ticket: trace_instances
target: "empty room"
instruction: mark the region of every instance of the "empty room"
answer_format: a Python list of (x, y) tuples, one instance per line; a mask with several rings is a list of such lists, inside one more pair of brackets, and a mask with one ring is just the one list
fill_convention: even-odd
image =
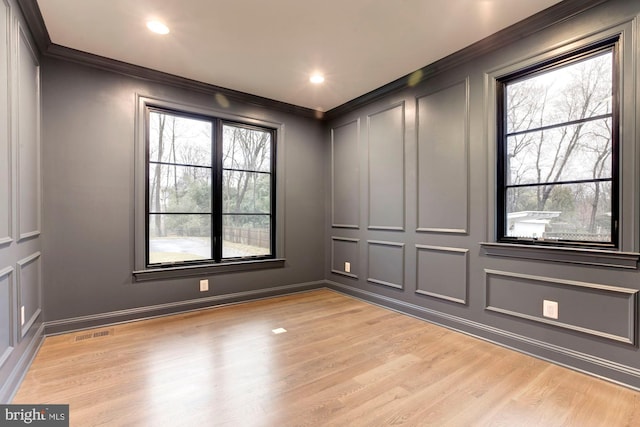
[(0, 0), (0, 425), (145, 426), (425, 425), (446, 426), (640, 426), (640, 365), (638, 300), (640, 269), (640, 2), (625, 0), (422, 0), (276, 1), (163, 0)]

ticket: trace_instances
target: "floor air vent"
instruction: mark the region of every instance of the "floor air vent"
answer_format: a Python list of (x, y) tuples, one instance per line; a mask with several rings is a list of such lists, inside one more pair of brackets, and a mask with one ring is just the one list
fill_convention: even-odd
[(111, 336), (115, 333), (113, 329), (108, 329), (106, 330), (102, 330), (91, 332), (82, 333), (74, 336), (73, 342), (77, 342), (84, 341), (96, 338)]

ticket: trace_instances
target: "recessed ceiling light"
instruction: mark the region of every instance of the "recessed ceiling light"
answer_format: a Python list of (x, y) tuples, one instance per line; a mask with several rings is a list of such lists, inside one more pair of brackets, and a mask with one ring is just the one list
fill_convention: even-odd
[(325, 78), (320, 74), (313, 74), (310, 78), (310, 82), (315, 84), (319, 84), (324, 82)]
[(169, 33), (169, 29), (166, 25), (161, 22), (157, 21), (148, 21), (146, 25), (149, 30), (155, 33), (159, 34), (164, 35)]

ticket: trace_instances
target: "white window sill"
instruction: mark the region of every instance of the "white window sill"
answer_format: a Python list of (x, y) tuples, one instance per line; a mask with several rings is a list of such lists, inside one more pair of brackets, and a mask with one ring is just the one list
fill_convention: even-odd
[(136, 282), (198, 276), (202, 276), (223, 273), (249, 271), (254, 270), (276, 268), (283, 268), (286, 260), (282, 258), (276, 258), (274, 259), (264, 259), (214, 263), (210, 264), (181, 266), (162, 268), (155, 268), (133, 271), (133, 275)]
[(610, 250), (578, 248), (546, 246), (538, 245), (486, 242), (479, 242), (485, 254), (491, 256), (515, 258), (556, 262), (586, 265), (627, 269), (637, 269), (640, 258), (640, 253)]

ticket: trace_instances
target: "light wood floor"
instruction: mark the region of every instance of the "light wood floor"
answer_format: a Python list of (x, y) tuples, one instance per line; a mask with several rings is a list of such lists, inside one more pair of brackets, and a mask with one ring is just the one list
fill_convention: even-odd
[[(46, 338), (13, 403), (70, 403), (71, 426), (373, 426), (379, 425), (438, 426), (640, 426), (640, 393), (554, 365), (372, 305), (326, 290), (321, 290), (277, 298)], [(285, 328), (287, 333), (273, 334), (275, 328)]]

